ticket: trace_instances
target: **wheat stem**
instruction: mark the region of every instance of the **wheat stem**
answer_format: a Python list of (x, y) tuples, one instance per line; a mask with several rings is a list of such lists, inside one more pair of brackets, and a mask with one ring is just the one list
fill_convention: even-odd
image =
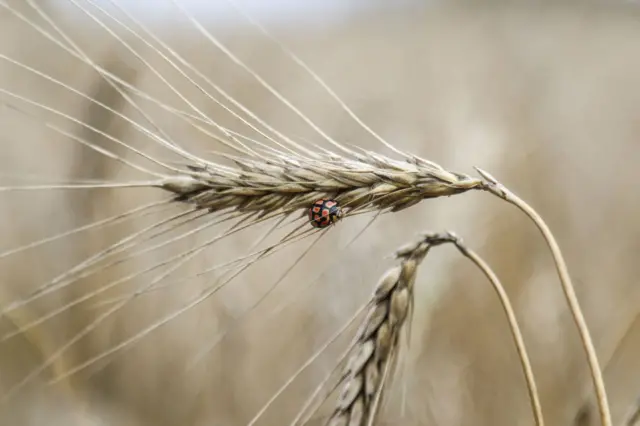
[(436, 244), (449, 242), (455, 245), (462, 254), (469, 259), (481, 270), (492, 285), (498, 297), (509, 322), (509, 326), (518, 354), (527, 384), (527, 388), (534, 417), (537, 426), (544, 426), (544, 420), (540, 400), (535, 379), (528, 354), (517, 319), (509, 298), (503, 286), (498, 278), (491, 268), (480, 256), (470, 249), (463, 243), (462, 239), (451, 232), (443, 234), (428, 234), (424, 237), (432, 244)]
[(528, 216), (536, 225), (545, 239), (553, 256), (564, 294), (581, 338), (582, 345), (586, 353), (592, 379), (596, 394), (600, 418), (602, 426), (613, 426), (602, 372), (587, 324), (578, 300), (564, 259), (560, 249), (552, 233), (540, 215), (528, 204), (509, 190), (488, 173), (480, 169), (476, 168), (485, 181), (479, 188), (487, 191), (514, 205)]

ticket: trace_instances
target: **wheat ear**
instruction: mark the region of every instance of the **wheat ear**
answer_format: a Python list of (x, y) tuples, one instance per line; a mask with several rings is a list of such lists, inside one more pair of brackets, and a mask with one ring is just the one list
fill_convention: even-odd
[(605, 426), (612, 426), (610, 410), (602, 372), (592, 340), (591, 336), (574, 289), (568, 270), (561, 251), (552, 233), (545, 222), (535, 210), (524, 201), (509, 190), (486, 171), (476, 168), (479, 173), (485, 180), (479, 188), (487, 191), (514, 205), (529, 217), (539, 229), (548, 245), (554, 259), (564, 294), (580, 336), (583, 347), (586, 353), (592, 379), (596, 394), (601, 424)]
[(544, 426), (544, 421), (538, 391), (528, 355), (516, 317), (508, 296), (496, 275), (481, 257), (471, 250), (453, 232), (445, 233), (427, 233), (417, 242), (411, 243), (395, 252), (396, 258), (402, 259), (401, 264), (387, 271), (380, 280), (371, 299), (369, 312), (362, 325), (353, 345), (354, 354), (351, 358), (342, 376), (343, 388), (329, 421), (329, 426), (370, 426), (374, 422), (397, 355), (400, 332), (413, 307), (413, 286), (416, 278), (417, 268), (431, 248), (444, 243), (453, 243), (463, 255), (471, 260), (488, 278), (497, 294), (507, 316), (524, 374), (534, 417), (537, 426)]
[(335, 199), (346, 209), (360, 209), (367, 207), (378, 210), (398, 211), (411, 206), (424, 199), (457, 194), (477, 187), (481, 184), (481, 180), (457, 173), (450, 172), (435, 164), (416, 157), (410, 157), (402, 161), (397, 161), (375, 153), (367, 152), (350, 157), (327, 155), (318, 159), (309, 159), (304, 157), (271, 155), (261, 160), (232, 158), (238, 167), (230, 168), (212, 164), (189, 167), (193, 172), (189, 175), (170, 177), (161, 182), (159, 186), (178, 195), (179, 200), (215, 212), (230, 209), (242, 213), (281, 214), (308, 207), (316, 200), (322, 198)]
[(371, 426), (376, 419), (386, 386), (391, 376), (394, 362), (398, 355), (400, 333), (412, 309), (413, 301), (413, 287), (416, 277), (417, 268), (433, 245), (423, 240), (396, 251), (396, 257), (402, 260), (399, 265), (388, 270), (381, 278), (372, 297), (369, 310), (361, 326), (353, 345), (353, 354), (348, 363), (342, 376), (342, 389), (333, 412), (328, 421), (329, 426)]

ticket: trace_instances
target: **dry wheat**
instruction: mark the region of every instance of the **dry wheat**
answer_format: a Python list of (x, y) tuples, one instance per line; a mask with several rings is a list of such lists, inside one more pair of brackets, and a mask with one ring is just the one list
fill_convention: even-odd
[(263, 160), (233, 158), (238, 168), (220, 167), (216, 165), (192, 166), (193, 173), (189, 176), (179, 176), (166, 179), (159, 186), (179, 195), (178, 200), (215, 212), (231, 209), (244, 213), (276, 214), (287, 213), (310, 206), (315, 200), (322, 198), (336, 199), (346, 211), (368, 207), (378, 210), (398, 211), (409, 207), (424, 199), (457, 194), (478, 187), (482, 181), (462, 174), (450, 172), (431, 162), (415, 157), (409, 157), (404, 161), (397, 161), (375, 153), (366, 152), (353, 159), (329, 155), (321, 159), (312, 159), (290, 156), (276, 156)]
[(334, 411), (329, 421), (330, 426), (350, 426), (371, 425), (375, 421), (386, 386), (390, 378), (394, 363), (398, 358), (399, 340), (401, 331), (412, 310), (413, 302), (413, 286), (416, 278), (417, 268), (424, 258), (433, 244), (425, 239), (396, 251), (396, 257), (402, 260), (400, 265), (390, 269), (383, 275), (374, 292), (369, 310), (355, 340), (354, 352), (347, 365), (342, 377), (342, 391), (338, 398)]
[[(457, 194), (472, 189), (487, 189), (518, 205), (507, 191), (468, 176), (449, 172), (430, 162), (411, 156), (404, 161), (397, 161), (369, 152), (355, 155), (352, 151), (340, 149), (352, 157), (340, 157), (333, 155), (307, 157), (286, 155), (281, 157), (273, 150), (266, 159), (234, 159), (238, 167), (230, 168), (203, 161), (190, 166), (188, 172), (145, 185), (160, 187), (177, 195), (175, 199), (215, 213), (230, 210), (234, 213), (249, 216), (285, 215), (307, 207), (318, 198), (335, 198), (348, 212), (357, 210), (398, 211), (409, 207), (424, 199)], [(411, 312), (413, 284), (417, 266), (432, 246), (444, 242), (454, 242), (464, 254), (465, 249), (449, 234), (434, 234), (397, 252), (402, 264), (385, 274), (374, 295), (369, 313), (355, 343), (356, 354), (352, 357), (342, 381), (344, 388), (330, 422), (334, 425), (370, 425), (374, 420), (398, 353), (398, 338)], [(610, 425), (607, 401), (595, 352), (558, 247), (544, 223), (538, 220), (554, 255), (568, 300), (588, 354), (600, 406), (603, 424)], [(245, 148), (233, 133), (211, 121), (187, 99), (183, 98), (193, 110), (201, 115), (201, 120), (218, 128), (228, 139)], [(89, 59), (78, 47), (70, 43), (88, 63), (112, 86), (115, 80)], [(215, 46), (221, 46), (194, 20), (194, 24)], [(303, 116), (306, 121), (330, 142), (339, 147), (332, 139)], [(170, 140), (157, 140), (184, 155)], [(246, 68), (233, 55), (227, 53), (231, 59)], [(170, 88), (176, 91), (162, 76), (157, 75)], [(135, 167), (157, 177), (159, 174)], [(265, 123), (248, 114), (269, 130)], [(378, 137), (389, 149), (394, 147)], [(253, 154), (254, 150), (246, 149), (242, 152)], [(21, 248), (4, 253), (15, 254)], [(199, 160), (190, 154), (186, 159)], [(247, 120), (243, 122), (257, 131)], [(273, 91), (263, 80), (262, 85)], [(125, 42), (118, 38), (121, 44), (128, 47)], [(369, 130), (363, 123), (356, 119), (365, 129)], [(151, 121), (157, 131), (163, 132)]]
[(398, 354), (400, 334), (405, 323), (410, 318), (414, 302), (413, 291), (418, 266), (432, 247), (448, 243), (454, 244), (463, 255), (468, 258), (482, 271), (492, 284), (505, 311), (523, 369), (536, 425), (543, 426), (544, 422), (537, 388), (528, 355), (516, 317), (506, 292), (493, 271), (479, 256), (465, 245), (460, 238), (450, 232), (444, 233), (425, 233), (419, 241), (411, 243), (396, 251), (395, 257), (403, 260), (400, 265), (390, 269), (383, 275), (376, 288), (369, 304), (369, 311), (350, 349), (353, 353), (339, 381), (342, 385), (342, 390), (329, 421), (329, 426), (369, 426), (374, 423), (387, 384), (391, 377)]

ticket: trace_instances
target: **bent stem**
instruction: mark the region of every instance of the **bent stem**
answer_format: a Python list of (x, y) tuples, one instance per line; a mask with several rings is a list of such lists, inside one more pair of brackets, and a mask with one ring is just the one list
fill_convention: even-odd
[(565, 297), (570, 309), (581, 339), (582, 345), (586, 353), (592, 379), (596, 394), (600, 418), (602, 426), (612, 426), (611, 415), (602, 373), (592, 339), (578, 300), (565, 262), (560, 249), (552, 233), (544, 221), (533, 208), (506, 188), (488, 173), (476, 167), (477, 172), (485, 179), (484, 184), (479, 187), (514, 205), (527, 215), (535, 224), (541, 232), (547, 243), (554, 259)]
[(433, 245), (445, 243), (453, 243), (459, 251), (476, 265), (481, 270), (492, 285), (498, 297), (509, 322), (509, 326), (517, 351), (525, 378), (533, 415), (537, 426), (543, 426), (544, 422), (539, 395), (533, 372), (522, 334), (509, 298), (500, 281), (488, 264), (478, 255), (464, 244), (461, 238), (451, 232), (441, 234), (429, 234), (425, 235), (425, 241)]

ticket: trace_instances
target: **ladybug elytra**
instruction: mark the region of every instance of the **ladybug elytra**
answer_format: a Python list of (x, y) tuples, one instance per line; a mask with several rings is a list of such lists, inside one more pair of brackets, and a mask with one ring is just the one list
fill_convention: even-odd
[(316, 228), (324, 228), (338, 221), (342, 216), (342, 210), (335, 200), (325, 199), (318, 199), (310, 208), (308, 214), (311, 225)]

